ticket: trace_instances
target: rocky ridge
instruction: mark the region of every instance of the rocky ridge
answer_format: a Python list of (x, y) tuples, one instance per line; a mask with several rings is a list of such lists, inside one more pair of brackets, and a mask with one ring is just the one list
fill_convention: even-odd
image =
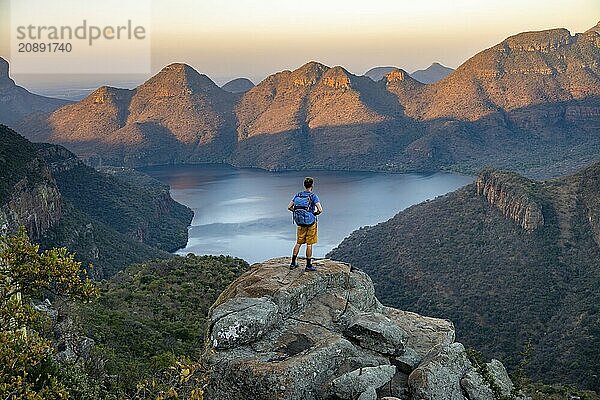
[(133, 91), (104, 88), (78, 103), (66, 106), (48, 115), (33, 115), (18, 124), (17, 129), (33, 140), (63, 144), (92, 165), (122, 165), (130, 167), (178, 163), (221, 163), (272, 170), (301, 169), (378, 170), (397, 172), (451, 170), (476, 174), (486, 164), (539, 177), (563, 175), (600, 160), (600, 140), (596, 134), (600, 112), (600, 72), (599, 65), (600, 33), (595, 29), (572, 35), (565, 29), (520, 33), (476, 54), (449, 75), (435, 83), (423, 84), (402, 70), (386, 68), (378, 72), (389, 74), (377, 82), (366, 76), (356, 76), (340, 66), (330, 67), (313, 61), (294, 70), (275, 73), (244, 93), (230, 93), (214, 84), (208, 77), (183, 64), (171, 64)]
[(600, 88), (600, 65), (598, 61), (598, 49), (600, 45), (600, 34), (593, 30), (573, 35), (566, 29), (551, 29), (542, 31), (519, 33), (508, 38), (496, 45), (477, 54), (465, 62), (453, 73), (445, 79), (426, 87), (417, 100), (419, 106), (414, 109), (414, 116), (423, 119), (448, 118), (474, 121), (499, 111), (508, 112), (538, 104), (575, 100), (598, 95)]
[(524, 179), (521, 179), (521, 185), (512, 184), (511, 180), (520, 178), (515, 174), (511, 174), (490, 169), (486, 169), (480, 173), (475, 183), (477, 194), (486, 198), (489, 203), (499, 209), (506, 217), (515, 221), (527, 232), (532, 232), (545, 224), (541, 205), (523, 191), (523, 182), (528, 182)]
[[(417, 314), (383, 306), (375, 296), (373, 284), (369, 276), (347, 264), (324, 259), (314, 262), (320, 271), (312, 273), (288, 269), (289, 258), (279, 258), (256, 264), (224, 290), (211, 309), (204, 356), (210, 371), (206, 397), (215, 400), (232, 400), (250, 396), (254, 399), (312, 399), (373, 400), (390, 396), (403, 399), (493, 400), (495, 395), (490, 386), (470, 361), (463, 345), (455, 342), (454, 326), (450, 321), (426, 317)], [(488, 369), (503, 395), (510, 395), (513, 386), (502, 364), (495, 360), (488, 364)]]

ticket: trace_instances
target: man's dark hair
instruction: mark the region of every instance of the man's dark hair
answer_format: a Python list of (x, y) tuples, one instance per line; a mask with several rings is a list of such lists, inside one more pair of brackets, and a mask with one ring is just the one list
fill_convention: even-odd
[(304, 180), (304, 187), (307, 189), (311, 188), (313, 186), (314, 180), (312, 177), (306, 177)]

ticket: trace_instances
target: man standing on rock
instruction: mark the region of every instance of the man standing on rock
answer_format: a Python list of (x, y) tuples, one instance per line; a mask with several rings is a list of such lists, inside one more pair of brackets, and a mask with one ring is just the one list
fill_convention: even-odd
[(304, 186), (305, 190), (296, 194), (288, 206), (288, 210), (292, 212), (294, 221), (298, 226), (297, 231), (297, 241), (294, 247), (290, 269), (294, 269), (298, 267), (296, 261), (301, 245), (306, 243), (306, 258), (307, 262), (305, 271), (316, 271), (317, 269), (312, 264), (312, 246), (317, 243), (317, 215), (321, 214), (323, 210), (318, 197), (313, 191), (314, 178), (307, 176), (304, 180)]

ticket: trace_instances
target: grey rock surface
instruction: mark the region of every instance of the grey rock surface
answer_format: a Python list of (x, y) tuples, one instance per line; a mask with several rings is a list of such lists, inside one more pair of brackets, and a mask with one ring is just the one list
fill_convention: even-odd
[(358, 400), (377, 400), (377, 393), (375, 389), (373, 388), (369, 388), (361, 394), (358, 398)]
[(464, 346), (459, 343), (452, 343), (452, 344), (438, 346), (430, 352), (416, 369), (409, 375), (409, 385), (410, 391), (415, 399), (442, 400), (466, 400), (461, 387), (460, 382), (467, 372), (473, 369), (472, 365), (468, 359)]
[(500, 387), (502, 395), (508, 396), (513, 390), (514, 386), (503, 364), (498, 360), (492, 359), (490, 363), (487, 363), (488, 370), (489, 370), (497, 385)]
[[(366, 392), (373, 392), (378, 388), (389, 382), (396, 373), (396, 367), (388, 365), (380, 365), (382, 366), (360, 368), (342, 375), (332, 381), (332, 387), (335, 395), (341, 399), (346, 400), (352, 400), (360, 396)], [(371, 395), (366, 394), (367, 398)]]
[(474, 370), (469, 370), (460, 381), (460, 385), (466, 393), (469, 400), (494, 400), (494, 394), (491, 388), (484, 381), (481, 375)]
[[(376, 297), (371, 279), (363, 272), (351, 269), (349, 265), (325, 259), (315, 261), (318, 272), (309, 273), (299, 269), (289, 271), (289, 258), (279, 258), (256, 264), (227, 288), (219, 297), (209, 312), (209, 324), (203, 359), (209, 371), (205, 397), (214, 400), (236, 400), (241, 398), (303, 400), (349, 399), (372, 400), (386, 396), (407, 399), (464, 399), (461, 381), (468, 373), (475, 374), (462, 345), (454, 342), (454, 327), (451, 322), (382, 306)], [(475, 376), (467, 375), (474, 390), (481, 384)], [(504, 379), (501, 369), (496, 366), (498, 375)]]
[(278, 310), (278, 306), (267, 298), (236, 298), (214, 309), (211, 320), (213, 322), (211, 338), (214, 347), (221, 349), (235, 347), (239, 345), (253, 341), (262, 336), (275, 321)]
[(401, 355), (397, 356), (392, 359), (392, 363), (398, 367), (398, 369), (404, 373), (409, 374), (416, 368), (421, 360), (421, 358), (417, 352), (413, 348), (407, 347)]
[(396, 324), (392, 320), (378, 312), (360, 313), (344, 333), (348, 337), (354, 339), (361, 347), (379, 352), (383, 354), (398, 356), (404, 353), (405, 332)]

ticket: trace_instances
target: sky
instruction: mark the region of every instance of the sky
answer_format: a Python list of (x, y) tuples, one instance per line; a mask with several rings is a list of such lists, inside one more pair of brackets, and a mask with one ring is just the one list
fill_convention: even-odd
[[(361, 0), (305, 0), (301, 1), (267, 0), (152, 0), (151, 55), (153, 73), (172, 61), (188, 63), (220, 84), (235, 77), (248, 77), (256, 83), (272, 73), (286, 69), (294, 69), (311, 60), (318, 61), (330, 66), (341, 65), (353, 73), (362, 74), (371, 67), (389, 65), (397, 66), (411, 72), (437, 62), (455, 68), (475, 54), (519, 32), (561, 27), (569, 29), (572, 33), (585, 31), (600, 21), (600, 0)], [(7, 11), (9, 0), (0, 0), (0, 56), (9, 57), (7, 39), (10, 22)], [(117, 76), (102, 76), (108, 83), (125, 78)], [(35, 77), (21, 76), (22, 81), (35, 82)], [(148, 1), (140, 1), (140, 7), (147, 7)], [(61, 0), (52, 0), (57, 5)]]

